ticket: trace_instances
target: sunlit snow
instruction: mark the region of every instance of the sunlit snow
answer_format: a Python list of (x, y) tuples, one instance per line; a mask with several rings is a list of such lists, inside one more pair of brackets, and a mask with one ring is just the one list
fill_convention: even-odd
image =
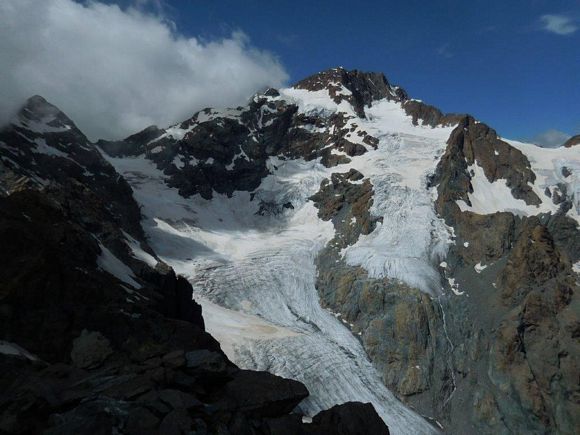
[(576, 147), (543, 148), (535, 145), (504, 139), (509, 144), (519, 150), (527, 157), (536, 176), (536, 180), (530, 187), (542, 202), (538, 205), (528, 205), (525, 201), (514, 198), (504, 179), (500, 179), (490, 182), (477, 162), (468, 168), (475, 173), (471, 181), (474, 191), (468, 195), (472, 206), (467, 205), (464, 201), (457, 201), (462, 211), (470, 211), (480, 214), (491, 214), (504, 211), (511, 212), (517, 215), (526, 216), (537, 215), (543, 213), (556, 213), (559, 208), (546, 193), (546, 188), (553, 192), (553, 188), (559, 184), (565, 185), (569, 195), (572, 199), (573, 206), (566, 215), (580, 223), (580, 150)]
[(362, 130), (380, 140), (377, 150), (367, 147), (369, 151), (361, 156), (351, 157), (351, 163), (334, 168), (334, 172), (345, 172), (353, 167), (370, 179), (374, 190), (374, 202), (370, 212), (383, 220), (370, 235), (362, 235), (357, 243), (344, 249), (342, 253), (348, 264), (365, 268), (371, 277), (379, 278), (386, 277), (399, 280), (433, 295), (440, 293), (440, 279), (437, 265), (445, 256), (452, 238), (450, 230), (435, 213), (433, 202), (436, 191), (427, 189), (426, 183), (428, 175), (434, 172), (440, 157), (445, 150), (447, 140), (454, 127), (433, 128), (413, 125), (411, 118), (404, 113), (399, 103), (386, 100), (375, 101), (371, 107), (365, 109), (367, 119), (356, 118), (351, 105), (344, 101), (337, 105), (330, 98), (327, 91), (310, 92), (298, 89), (281, 90), (282, 97), (296, 103), (301, 111), (308, 113), (322, 109), (331, 112), (340, 112), (351, 117), (344, 129), (356, 127), (353, 137), (358, 137), (356, 130)]

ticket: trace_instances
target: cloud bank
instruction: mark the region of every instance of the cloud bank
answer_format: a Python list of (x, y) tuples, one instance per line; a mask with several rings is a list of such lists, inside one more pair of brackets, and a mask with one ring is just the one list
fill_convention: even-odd
[(236, 32), (228, 38), (210, 41), (184, 37), (173, 30), (171, 25), (158, 16), (148, 15), (134, 8), (124, 10), (115, 5), (108, 5), (95, 1), (80, 3), (70, 0), (0, 0), (0, 31), (0, 123), (7, 122), (27, 97), (38, 93), (67, 113), (90, 138), (121, 138), (152, 124), (165, 126), (189, 117), (194, 111), (210, 106), (229, 106), (241, 104), (256, 91), (266, 86), (281, 86), (288, 78), (282, 65), (271, 53), (254, 48), (244, 33)]
[(560, 35), (567, 35), (575, 33), (578, 29), (578, 27), (573, 19), (564, 15), (553, 15), (549, 14), (539, 17), (542, 23), (543, 29), (549, 32), (554, 33)]
[(564, 144), (571, 136), (564, 132), (558, 130), (552, 129), (547, 130), (547, 131), (540, 133), (532, 138), (531, 137), (531, 142), (539, 145), (546, 148), (551, 148), (558, 147)]

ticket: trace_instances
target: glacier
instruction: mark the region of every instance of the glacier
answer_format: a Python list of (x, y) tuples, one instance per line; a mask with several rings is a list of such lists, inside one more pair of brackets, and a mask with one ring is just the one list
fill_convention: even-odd
[(360, 342), (336, 316), (321, 307), (315, 286), (316, 274), (314, 260), (318, 252), (334, 235), (333, 224), (318, 219), (316, 207), (307, 198), (319, 190), (320, 182), (338, 169), (325, 167), (317, 161), (271, 159), (270, 166), (272, 172), (254, 193), (261, 200), (292, 201), (294, 209), (277, 216), (259, 216), (256, 198), (251, 202), (249, 192), (235, 192), (231, 198), (215, 193), (213, 200), (205, 200), (197, 195), (186, 199), (165, 184), (165, 175), (144, 157), (107, 158), (132, 185), (135, 198), (143, 208), (145, 230), (157, 255), (192, 282), (196, 301), (202, 303), (207, 329), (221, 344), (228, 357), (242, 368), (266, 371), (303, 382), (312, 394), (301, 404), (303, 413), (311, 416), (331, 406), (349, 401), (371, 402), (394, 434), (426, 434), (439, 432), (427, 420), (404, 405), (386, 388), (368, 358)]

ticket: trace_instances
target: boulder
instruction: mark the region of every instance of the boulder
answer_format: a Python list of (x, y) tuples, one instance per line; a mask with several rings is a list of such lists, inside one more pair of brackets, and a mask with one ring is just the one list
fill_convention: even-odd
[(73, 348), (71, 352), (71, 358), (75, 366), (87, 369), (95, 368), (101, 365), (113, 352), (109, 340), (106, 338), (99, 332), (83, 330), (80, 336), (73, 341)]
[(304, 385), (296, 381), (282, 378), (266, 372), (260, 372), (241, 370), (235, 375), (233, 379), (225, 385), (222, 398), (214, 404), (220, 409), (231, 411), (240, 411), (255, 417), (271, 417), (291, 412), (309, 394)]

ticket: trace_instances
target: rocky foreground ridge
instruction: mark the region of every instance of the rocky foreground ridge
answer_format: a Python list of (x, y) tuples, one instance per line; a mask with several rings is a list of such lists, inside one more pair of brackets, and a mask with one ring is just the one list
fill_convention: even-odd
[(0, 386), (0, 434), (93, 434), (97, 433), (150, 434), (212, 433), (253, 434), (390, 433), (370, 404), (348, 403), (323, 411), (304, 424), (301, 414), (292, 412), (309, 393), (302, 383), (265, 373), (238, 369), (223, 353), (218, 342), (206, 332), (201, 308), (192, 298), (192, 286), (157, 258), (144, 236), (139, 208), (132, 195), (132, 189), (67, 116), (38, 96), (30, 99), (12, 124), (0, 130)]
[[(65, 268), (74, 284), (57, 302), (61, 289), (23, 295), (16, 284), (5, 293), (30, 299), (2, 304), (8, 340), (45, 360), (65, 362), (71, 371), (59, 378), (71, 378), (76, 389), (75, 346), (124, 349), (107, 356), (98, 372), (124, 354), (135, 367), (132, 374), (166, 371), (174, 350), (180, 350), (178, 376), (201, 377), (188, 366), (190, 351), (208, 350), (227, 366), (216, 377), (221, 392), (195, 384), (194, 390), (168, 384), (113, 399), (135, 402), (153, 390), (178, 389), (204, 403), (219, 404), (217, 414), (185, 412), (195, 424), (226, 425), (234, 433), (249, 422), (256, 431), (281, 433), (279, 422), (292, 420), (299, 430), (317, 430), (287, 414), (305, 394), (298, 385), (262, 373), (285, 396), (274, 398), (277, 423), (272, 423), (272, 411), (221, 408), (228, 385), (246, 385), (235, 376), (256, 376), (232, 367), (203, 328), (198, 307), (189, 302), (191, 291), (187, 283), (162, 266), (152, 269), (147, 263), (158, 263), (140, 225), (138, 205), (132, 200), (130, 187), (99, 154), (99, 149), (118, 159), (144, 158), (163, 174), (164, 182), (185, 198), (222, 199), (249, 191), (258, 216), (283, 222), (303, 205), (294, 195), (272, 198), (259, 187), (287, 161), (318, 162), (326, 175), (309, 200), (316, 208), (320, 220), (331, 224), (335, 234), (316, 255), (316, 287), (322, 305), (338, 316), (360, 340), (382, 380), (402, 401), (439, 424), (447, 433), (573, 433), (580, 424), (579, 346), (580, 310), (578, 297), (580, 249), (578, 176), (579, 155), (561, 153), (501, 139), (492, 128), (468, 115), (448, 114), (413, 98), (381, 75), (337, 68), (314, 75), (285, 90), (270, 89), (253, 97), (247, 106), (227, 110), (205, 109), (183, 122), (165, 129), (152, 126), (121, 141), (100, 141), (97, 148), (82, 139), (70, 120), (59, 113), (38, 135), (14, 126), (0, 134), (1, 186), (7, 201), (35, 208), (53, 200), (55, 212), (15, 209), (13, 222), (39, 230), (25, 216), (54, 216), (54, 222), (75, 223), (80, 241), (68, 229), (59, 240), (57, 231), (46, 231), (61, 255), (45, 254), (35, 234), (21, 237), (12, 227), (4, 233), (11, 244), (27, 239), (18, 255), (6, 251), (7, 277), (28, 281), (47, 258), (76, 263)], [(391, 245), (374, 246), (371, 258), (391, 249), (404, 260), (402, 273), (395, 262), (384, 274), (348, 259), (348, 251), (413, 215), (406, 200), (421, 193), (432, 202), (419, 205), (434, 218), (419, 222), (437, 243), (428, 243), (424, 252), (404, 243), (414, 226), (402, 226), (410, 232)], [(383, 154), (387, 167), (396, 150), (414, 152), (417, 142), (427, 157), (412, 162), (432, 161), (432, 166), (416, 171), (412, 164), (382, 178), (374, 174), (364, 156)], [(83, 309), (104, 320), (92, 328), (75, 303), (83, 304), (107, 287), (103, 313), (88, 302)], [(352, 404), (315, 423), (358, 418), (372, 412), (370, 408)], [(33, 314), (11, 314), (27, 304), (48, 310), (47, 317), (57, 319), (55, 332), (41, 331), (44, 317)], [(104, 247), (121, 262), (106, 273), (94, 265), (103, 260)], [(91, 282), (113, 281), (79, 290), (75, 285), (88, 269)], [(51, 425), (69, 423), (57, 401)], [(197, 334), (177, 331), (184, 320), (197, 324)], [(406, 272), (419, 260), (421, 280), (411, 280)], [(29, 107), (46, 103), (34, 97), (21, 116), (38, 111)], [(17, 202), (19, 197), (41, 190), (42, 197)], [(162, 424), (169, 414), (146, 408)], [(405, 185), (401, 178), (407, 171), (417, 180)], [(441, 227), (450, 233), (449, 240), (437, 239)], [(110, 276), (113, 269), (125, 278), (122, 284)], [(113, 365), (122, 375), (127, 359)], [(141, 346), (154, 349), (162, 343), (163, 350), (149, 354)], [(113, 318), (110, 307), (113, 300), (120, 305)], [(127, 286), (127, 273), (139, 288)], [(394, 201), (392, 208), (381, 209), (384, 201)], [(380, 121), (398, 120), (384, 129)], [(22, 260), (35, 256), (35, 267)], [(180, 343), (167, 347), (168, 337)], [(371, 425), (378, 424), (375, 419), (363, 417)], [(53, 281), (39, 278), (44, 287)], [(148, 356), (133, 360), (142, 351)]]

